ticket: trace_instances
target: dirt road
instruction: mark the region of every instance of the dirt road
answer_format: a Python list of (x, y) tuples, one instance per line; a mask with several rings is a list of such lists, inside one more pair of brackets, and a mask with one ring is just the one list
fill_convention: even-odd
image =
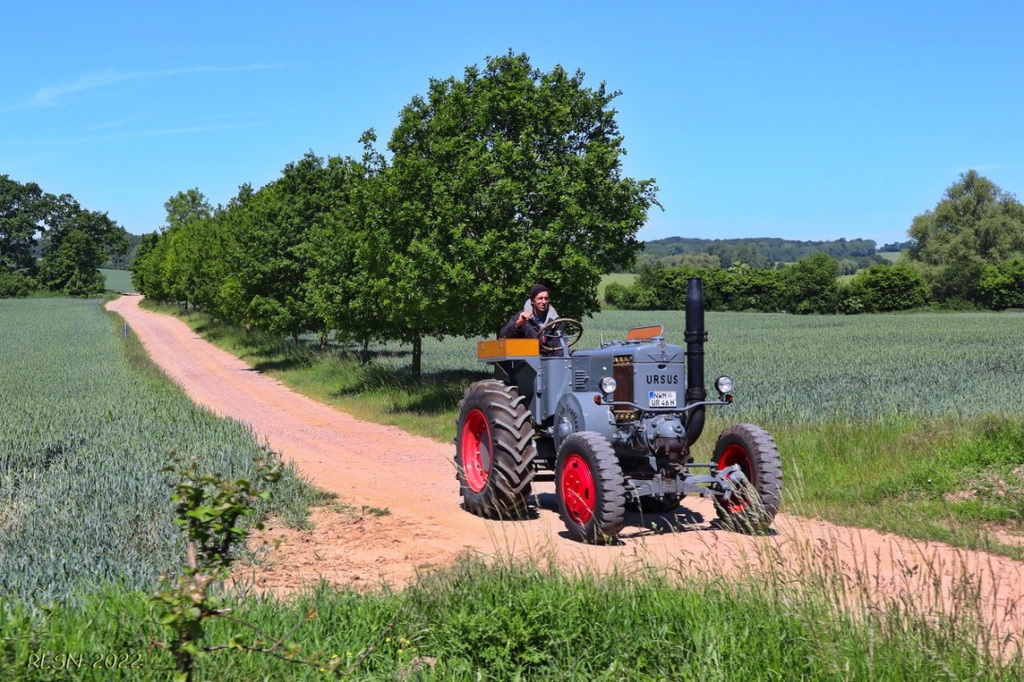
[[(973, 583), (981, 596), (981, 614), (1001, 636), (1021, 639), (1024, 628), (1024, 564), (1011, 559), (785, 515), (776, 518), (776, 535), (762, 539), (714, 529), (711, 502), (689, 497), (674, 515), (629, 516), (619, 546), (587, 547), (567, 539), (555, 505), (553, 482), (536, 484), (539, 511), (535, 519), (513, 522), (484, 521), (462, 510), (452, 462), (454, 446), (358, 419), (298, 394), (200, 338), (179, 320), (140, 309), (138, 296), (123, 296), (106, 306), (124, 317), (155, 363), (195, 401), (216, 413), (249, 425), (262, 441), (295, 465), (316, 486), (336, 493), (361, 514), (322, 508), (313, 515), (314, 529), (307, 532), (269, 526), (264, 539), (284, 539), (269, 548), (264, 566), (245, 576), (261, 588), (282, 591), (323, 578), (341, 585), (405, 584), (420, 570), (449, 563), (462, 552), (557, 558), (562, 564), (603, 570), (650, 564), (665, 566), (684, 575), (696, 573), (737, 575), (765, 568), (801, 576), (828, 570), (842, 573), (854, 587), (851, 600), (909, 597), (920, 612), (949, 611), (953, 587)], [(375, 515), (370, 508), (390, 510), (388, 515)]]

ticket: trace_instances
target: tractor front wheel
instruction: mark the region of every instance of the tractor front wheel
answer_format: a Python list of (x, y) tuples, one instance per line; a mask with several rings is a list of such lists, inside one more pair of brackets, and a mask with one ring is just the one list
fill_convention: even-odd
[(712, 460), (718, 471), (737, 464), (744, 478), (735, 477), (729, 481), (740, 483), (739, 488), (728, 500), (723, 495), (714, 497), (717, 514), (726, 527), (747, 533), (761, 533), (766, 531), (771, 524), (781, 504), (782, 490), (782, 473), (781, 458), (774, 440), (766, 430), (754, 424), (737, 424), (727, 427), (721, 434), (716, 444)]
[(613, 448), (600, 433), (583, 431), (570, 435), (560, 445), (556, 459), (555, 482), (560, 515), (571, 537), (575, 540), (595, 544), (608, 542), (616, 537), (624, 525), (625, 505), (625, 486), (623, 472)]
[(533, 441), (534, 432), (525, 400), (514, 387), (497, 380), (486, 380), (471, 384), (461, 401), (455, 440), (456, 450), (455, 458), (456, 474), (465, 508), (472, 513), (485, 518), (521, 518), (528, 513), (528, 499), (532, 493), (533, 463), (536, 453)]

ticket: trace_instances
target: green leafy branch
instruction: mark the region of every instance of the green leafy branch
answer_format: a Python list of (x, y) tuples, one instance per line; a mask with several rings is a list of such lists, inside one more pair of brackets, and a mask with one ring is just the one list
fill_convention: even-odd
[[(353, 674), (391, 630), (391, 625), (346, 668), (342, 668), (343, 659), (336, 655), (315, 654), (310, 658), (301, 658), (303, 651), (300, 646), (289, 641), (302, 624), (316, 617), (315, 610), (308, 611), (302, 621), (283, 637), (275, 640), (252, 625), (230, 615), (231, 610), (223, 607), (212, 592), (214, 585), (230, 576), (234, 548), (247, 537), (248, 532), (242, 521), (253, 513), (258, 502), (269, 500), (270, 494), (260, 486), (275, 482), (281, 477), (281, 465), (259, 459), (253, 480), (243, 478), (231, 480), (217, 475), (199, 474), (194, 461), (184, 464), (179, 457), (172, 456), (172, 464), (163, 470), (173, 474), (176, 480), (171, 486), (176, 515), (175, 523), (185, 532), (187, 540), (187, 561), (182, 574), (176, 578), (161, 576), (161, 588), (150, 598), (160, 623), (170, 631), (170, 641), (155, 643), (170, 651), (175, 661), (174, 681), (191, 681), (198, 656), (203, 654), (230, 649), (266, 654), (289, 662), (316, 667), (323, 671), (344, 676)], [(251, 645), (232, 635), (227, 643), (202, 645), (207, 623), (211, 618), (220, 618), (243, 626), (255, 634), (261, 644)], [(257, 521), (252, 526), (262, 530), (262, 523)]]

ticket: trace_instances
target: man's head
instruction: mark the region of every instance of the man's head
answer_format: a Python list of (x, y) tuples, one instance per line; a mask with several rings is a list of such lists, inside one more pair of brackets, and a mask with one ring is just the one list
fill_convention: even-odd
[(538, 315), (545, 315), (548, 309), (550, 297), (547, 287), (541, 284), (535, 284), (530, 291), (530, 298), (534, 311)]

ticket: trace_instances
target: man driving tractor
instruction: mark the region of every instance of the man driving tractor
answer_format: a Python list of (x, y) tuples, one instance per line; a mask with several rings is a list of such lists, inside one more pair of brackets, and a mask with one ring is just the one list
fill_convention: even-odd
[[(539, 338), (539, 332), (547, 323), (560, 317), (550, 303), (550, 291), (542, 284), (536, 284), (530, 289), (529, 298), (524, 305), (523, 310), (514, 313), (507, 324), (501, 329), (500, 338)], [(561, 350), (555, 340), (559, 335), (564, 335), (564, 324), (560, 322), (547, 329), (541, 342), (543, 348), (550, 348), (558, 350), (544, 350), (544, 354), (561, 355)]]

